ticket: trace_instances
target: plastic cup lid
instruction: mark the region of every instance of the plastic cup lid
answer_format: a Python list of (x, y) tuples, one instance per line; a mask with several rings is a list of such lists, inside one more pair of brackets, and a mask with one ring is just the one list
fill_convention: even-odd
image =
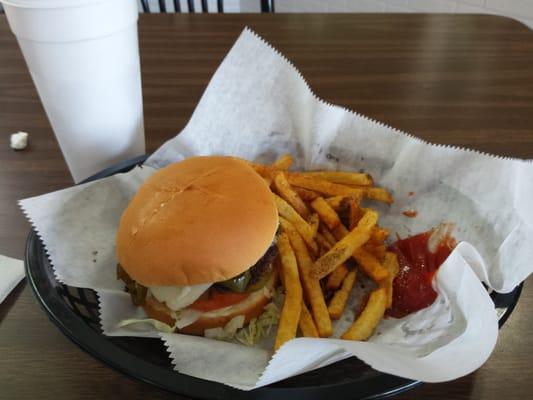
[(112, 0), (0, 0), (0, 3), (11, 6), (15, 7), (24, 8), (34, 8), (38, 9), (57, 8), (76, 7), (104, 1), (114, 1)]

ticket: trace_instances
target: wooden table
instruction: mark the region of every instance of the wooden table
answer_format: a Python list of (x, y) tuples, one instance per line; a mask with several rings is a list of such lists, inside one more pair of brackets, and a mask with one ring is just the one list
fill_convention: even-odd
[[(147, 146), (151, 152), (183, 128), (214, 71), (244, 26), (248, 25), (268, 40), (294, 62), (319, 96), (333, 103), (342, 105), (433, 142), (460, 145), (500, 155), (533, 159), (533, 32), (514, 20), (492, 16), (424, 15), (294, 15), (141, 15), (139, 23)], [(167, 399), (179, 397), (124, 376), (86, 354), (61, 334), (41, 310), (27, 285), (23, 282), (0, 307), (0, 399), (115, 399)], [(0, 18), (0, 254), (22, 258), (29, 225), (17, 207), (16, 200), (69, 186), (71, 180), (15, 40), (9, 30), (4, 15)], [(449, 383), (424, 385), (397, 398), (457, 399), (526, 399), (533, 393), (533, 321), (529, 307), (533, 308), (533, 285), (526, 283), (520, 302), (501, 334), (497, 347), (488, 362), (473, 374)], [(24, 152), (13, 152), (8, 148), (9, 133), (19, 130), (31, 132), (31, 146)]]

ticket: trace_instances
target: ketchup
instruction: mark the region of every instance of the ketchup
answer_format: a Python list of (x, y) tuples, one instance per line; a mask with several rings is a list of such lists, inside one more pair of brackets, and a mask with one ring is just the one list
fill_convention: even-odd
[(400, 239), (390, 246), (389, 250), (397, 255), (399, 266), (399, 272), (393, 282), (393, 300), (391, 309), (387, 310), (387, 315), (396, 318), (400, 318), (431, 305), (435, 301), (437, 294), (432, 285), (433, 278), (439, 267), (446, 259), (454, 248), (456, 243), (448, 231), (437, 244), (433, 252), (428, 247), (429, 239), (435, 231), (433, 230), (403, 239)]

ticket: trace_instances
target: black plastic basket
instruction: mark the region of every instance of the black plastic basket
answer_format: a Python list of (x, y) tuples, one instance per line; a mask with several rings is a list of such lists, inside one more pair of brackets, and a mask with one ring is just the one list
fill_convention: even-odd
[[(87, 352), (116, 369), (130, 376), (170, 391), (194, 398), (217, 399), (319, 399), (328, 397), (337, 399), (375, 399), (388, 397), (415, 387), (422, 383), (382, 373), (373, 369), (354, 357), (336, 363), (250, 392), (240, 391), (221, 384), (192, 377), (174, 371), (166, 350), (161, 340), (144, 338), (108, 337), (103, 335), (99, 324), (98, 298), (93, 290), (67, 286), (57, 282), (41, 241), (33, 229), (29, 234), (26, 248), (25, 267), (30, 285), (39, 302), (54, 324), (69, 338)], [(491, 296), (497, 308), (501, 327), (512, 312), (520, 296), (522, 284), (512, 292), (504, 295), (492, 292)], [(125, 172), (144, 162), (147, 155), (115, 165), (89, 178), (85, 182), (92, 181), (118, 173)]]

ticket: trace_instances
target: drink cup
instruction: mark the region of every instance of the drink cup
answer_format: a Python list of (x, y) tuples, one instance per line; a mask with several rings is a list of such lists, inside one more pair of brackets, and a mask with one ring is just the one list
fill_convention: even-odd
[(73, 178), (77, 182), (119, 161), (144, 154), (145, 149), (140, 68), (137, 29), (138, 10), (136, 0), (0, 0), (3, 4), (10, 27), (16, 37), (45, 110)]

